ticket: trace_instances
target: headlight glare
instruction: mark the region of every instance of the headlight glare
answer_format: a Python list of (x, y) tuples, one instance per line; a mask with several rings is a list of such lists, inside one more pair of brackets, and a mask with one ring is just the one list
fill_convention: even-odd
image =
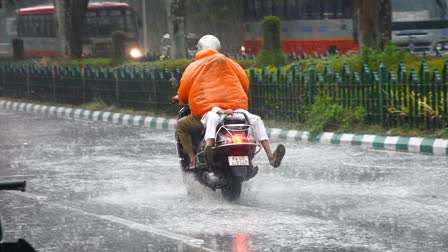
[(130, 54), (131, 58), (136, 59), (138, 59), (142, 57), (143, 55), (140, 49), (136, 48), (132, 48), (129, 53), (129, 56)]

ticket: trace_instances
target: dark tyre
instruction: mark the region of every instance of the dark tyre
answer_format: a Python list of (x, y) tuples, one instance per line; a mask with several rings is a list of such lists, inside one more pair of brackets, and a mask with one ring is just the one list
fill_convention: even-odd
[(233, 201), (238, 200), (241, 194), (242, 186), (242, 182), (240, 178), (231, 176), (231, 177), (228, 178), (228, 183), (220, 189), (225, 200), (226, 199), (228, 201)]

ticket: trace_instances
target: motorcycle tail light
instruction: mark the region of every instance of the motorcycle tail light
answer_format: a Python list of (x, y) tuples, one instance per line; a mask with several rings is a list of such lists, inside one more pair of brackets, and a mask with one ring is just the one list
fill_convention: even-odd
[(237, 134), (229, 135), (231, 134), (226, 134), (227, 137), (231, 139), (232, 139), (232, 143), (248, 143), (249, 141), (248, 137), (246, 136), (248, 135), (242, 134)]

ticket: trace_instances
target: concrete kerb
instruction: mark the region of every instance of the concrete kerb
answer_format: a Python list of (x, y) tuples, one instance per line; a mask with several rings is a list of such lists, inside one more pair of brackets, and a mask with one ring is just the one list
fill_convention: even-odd
[[(437, 139), (431, 138), (409, 137), (391, 136), (352, 134), (342, 134), (326, 132), (318, 135), (312, 142), (326, 144), (347, 145), (351, 145), (382, 150), (399, 151), (437, 155), (438, 156), (448, 156), (448, 139)], [(138, 126), (156, 129), (175, 130), (176, 120), (159, 117), (155, 117), (98, 111), (93, 111), (76, 108), (59, 107), (28, 103), (9, 101), (0, 99), (0, 109), (4, 109), (36, 113), (65, 118), (107, 122), (116, 124)], [(274, 128), (267, 128), (268, 134), (272, 140), (295, 141), (309, 141), (309, 132)]]

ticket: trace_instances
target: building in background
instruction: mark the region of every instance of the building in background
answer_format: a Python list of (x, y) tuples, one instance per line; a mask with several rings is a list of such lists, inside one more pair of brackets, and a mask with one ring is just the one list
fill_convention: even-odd
[[(197, 40), (202, 36), (206, 34), (213, 34), (220, 38), (223, 46), (223, 52), (228, 53), (239, 53), (243, 38), (242, 6), (242, 2), (238, 0), (220, 1), (222, 0), (210, 0), (206, 1), (196, 0), (176, 0), (179, 1), (185, 1), (185, 20), (183, 28), (182, 26), (184, 40), (183, 44), (185, 55), (191, 57), (194, 53)], [(91, 2), (125, 2), (132, 6), (135, 11), (138, 18), (137, 27), (140, 35), (139, 39), (140, 43), (146, 54), (155, 58), (159, 58), (161, 54), (171, 49), (170, 43), (173, 37), (173, 16), (170, 7), (170, 3), (175, 0), (110, 0), (106, 1), (98, 0), (91, 0)], [(1, 0), (3, 5), (0, 14), (0, 51), (5, 47), (10, 47), (11, 41), (16, 35), (17, 26), (15, 10), (17, 9), (44, 4), (52, 3), (52, 0)], [(5, 2), (12, 3), (7, 9), (5, 5)]]
[(12, 39), (17, 38), (17, 26), (16, 9), (22, 8), (33, 5), (45, 4), (51, 2), (48, 0), (22, 0), (18, 1), (12, 0), (0, 0), (1, 4), (0, 13), (0, 57), (7, 57), (12, 55), (12, 50), (11, 43)]
[[(207, 1), (195, 0), (185, 0), (185, 26), (183, 27), (185, 40), (185, 54), (191, 56), (192, 49), (194, 49), (198, 38), (207, 34), (213, 34), (220, 38), (223, 46), (223, 52), (230, 53), (238, 53), (242, 44), (243, 36), (243, 7), (242, 2), (237, 0), (225, 1), (211, 0)], [(126, 0), (130, 5), (134, 7), (140, 20), (139, 27), (141, 30), (143, 46), (149, 55), (159, 55), (171, 49), (166, 47), (172, 38), (173, 27), (171, 27), (173, 20), (170, 4), (173, 0)]]

